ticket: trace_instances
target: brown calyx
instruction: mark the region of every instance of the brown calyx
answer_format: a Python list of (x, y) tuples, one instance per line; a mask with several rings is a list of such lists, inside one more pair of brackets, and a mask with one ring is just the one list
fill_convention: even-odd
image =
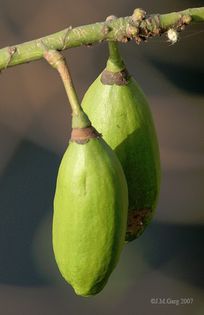
[(98, 133), (94, 127), (90, 126), (91, 127), (83, 128), (73, 128), (71, 134), (71, 138), (70, 140), (78, 143), (79, 144), (84, 144), (88, 142), (91, 138), (97, 138), (101, 137), (101, 134)]
[(105, 69), (102, 73), (101, 78), (101, 80), (102, 84), (109, 85), (114, 85), (112, 84), (121, 85), (126, 85), (128, 83), (130, 76), (127, 70), (125, 69), (122, 70), (118, 72), (112, 72)]

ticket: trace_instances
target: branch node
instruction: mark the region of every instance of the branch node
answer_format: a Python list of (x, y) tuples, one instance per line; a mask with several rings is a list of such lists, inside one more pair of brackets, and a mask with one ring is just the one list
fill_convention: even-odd
[(106, 22), (110, 22), (118, 18), (114, 15), (111, 15), (106, 18)]
[(131, 17), (132, 20), (134, 24), (138, 24), (136, 23), (140, 22), (145, 19), (146, 15), (146, 11), (144, 11), (144, 10), (140, 8), (136, 8), (133, 13)]
[(103, 26), (101, 31), (104, 36), (108, 35), (108, 34), (112, 29), (112, 28), (109, 24), (109, 22), (113, 22), (112, 21), (117, 19), (118, 18), (114, 15), (111, 15), (107, 17), (105, 22)]
[(192, 20), (192, 17), (189, 15), (184, 14), (180, 14), (180, 16), (176, 24), (169, 28), (166, 33), (168, 40), (171, 44), (172, 45), (174, 44), (178, 41), (179, 37), (179, 33), (177, 32), (180, 32), (184, 30), (186, 25), (190, 24)]
[(103, 26), (101, 31), (104, 36), (106, 36), (112, 29), (110, 26), (105, 23)]
[(62, 46), (61, 50), (64, 50), (66, 47), (66, 43), (69, 32), (72, 30), (72, 26), (70, 26), (66, 29), (65, 34), (62, 40)]
[(17, 48), (15, 46), (11, 46), (7, 48), (8, 50), (8, 54), (9, 54), (7, 63), (6, 64), (4, 68), (5, 69), (8, 67), (11, 62), (12, 59), (14, 55), (17, 51)]
[(127, 27), (126, 31), (128, 38), (132, 39), (133, 38), (137, 36), (135, 35), (137, 35), (139, 31), (137, 27), (132, 25), (133, 24), (129, 24)]
[(135, 9), (132, 16), (131, 15), (130, 24), (135, 27), (135, 35), (129, 38), (134, 38), (135, 42), (139, 45), (142, 41), (146, 41), (148, 37), (155, 36), (159, 34), (160, 34), (159, 23), (159, 19), (158, 15), (150, 16), (147, 17), (147, 12), (140, 8), (136, 8), (138, 9)]
[(36, 40), (36, 45), (39, 47), (44, 50), (48, 50), (48, 48), (45, 44), (43, 40), (40, 38)]
[(58, 69), (59, 65), (66, 62), (65, 61), (65, 60), (63, 55), (59, 52), (55, 50), (45, 50), (43, 56), (44, 54), (44, 57), (47, 61), (53, 68)]
[(191, 23), (192, 19), (193, 18), (189, 15), (183, 15), (182, 18), (182, 23), (185, 25), (187, 25)]

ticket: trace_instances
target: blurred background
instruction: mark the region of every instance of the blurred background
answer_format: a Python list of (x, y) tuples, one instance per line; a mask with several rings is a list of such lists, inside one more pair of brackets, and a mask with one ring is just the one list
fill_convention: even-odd
[[(56, 176), (62, 155), (67, 146), (70, 133), (70, 113), (65, 93), (57, 74), (44, 60), (7, 69), (0, 76), (0, 261), (0, 315), (41, 315), (87, 314), (92, 315), (117, 314), (138, 315), (161, 314), (204, 315), (204, 235), (203, 231), (204, 219), (204, 64), (204, 23), (190, 26), (181, 35), (177, 45), (170, 45), (164, 35), (158, 39), (152, 39), (139, 46), (132, 42), (121, 46), (121, 51), (129, 71), (136, 79), (143, 89), (148, 98), (155, 121), (161, 151), (162, 173), (161, 193), (157, 211), (154, 221), (139, 239), (127, 245), (122, 254), (119, 264), (111, 276), (108, 284), (98, 296), (91, 298), (81, 298), (76, 296), (70, 286), (61, 278), (54, 260), (51, 242), (51, 225)], [(104, 20), (110, 14), (121, 16), (131, 15), (135, 7), (142, 7), (149, 13), (165, 13), (191, 7), (204, 6), (204, 1), (173, 0), (169, 1), (132, 0), (120, 1), (45, 0), (27, 1), (0, 0), (0, 45), (3, 47), (37, 38), (64, 29), (70, 25), (75, 26)], [(90, 84), (103, 69), (106, 63), (107, 51), (106, 43), (88, 48), (82, 47), (68, 50), (64, 53), (69, 63), (80, 99)], [(163, 298), (168, 299), (193, 298), (193, 303), (189, 305), (157, 305), (151, 303), (151, 298)]]

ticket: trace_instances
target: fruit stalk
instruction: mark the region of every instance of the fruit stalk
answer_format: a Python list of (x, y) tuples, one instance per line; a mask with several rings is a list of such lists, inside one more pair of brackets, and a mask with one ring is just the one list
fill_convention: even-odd
[(91, 124), (87, 116), (83, 111), (79, 102), (79, 101), (73, 82), (68, 66), (65, 59), (61, 53), (55, 50), (45, 50), (44, 55), (44, 57), (50, 65), (58, 71), (62, 80), (72, 111), (72, 117), (73, 115), (72, 123), (72, 127), (75, 128), (85, 128), (90, 127)]
[(122, 71), (125, 67), (124, 63), (120, 55), (117, 42), (113, 41), (109, 41), (108, 43), (109, 53), (109, 58), (107, 64), (107, 68), (109, 71), (116, 72)]

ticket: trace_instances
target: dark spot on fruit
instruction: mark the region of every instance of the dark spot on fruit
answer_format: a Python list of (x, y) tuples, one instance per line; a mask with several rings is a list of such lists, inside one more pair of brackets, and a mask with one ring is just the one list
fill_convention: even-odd
[(145, 220), (149, 218), (151, 216), (152, 210), (153, 209), (140, 209), (130, 210), (128, 216), (127, 228), (126, 235), (126, 241), (130, 241), (134, 239), (139, 236), (143, 232), (145, 225)]

